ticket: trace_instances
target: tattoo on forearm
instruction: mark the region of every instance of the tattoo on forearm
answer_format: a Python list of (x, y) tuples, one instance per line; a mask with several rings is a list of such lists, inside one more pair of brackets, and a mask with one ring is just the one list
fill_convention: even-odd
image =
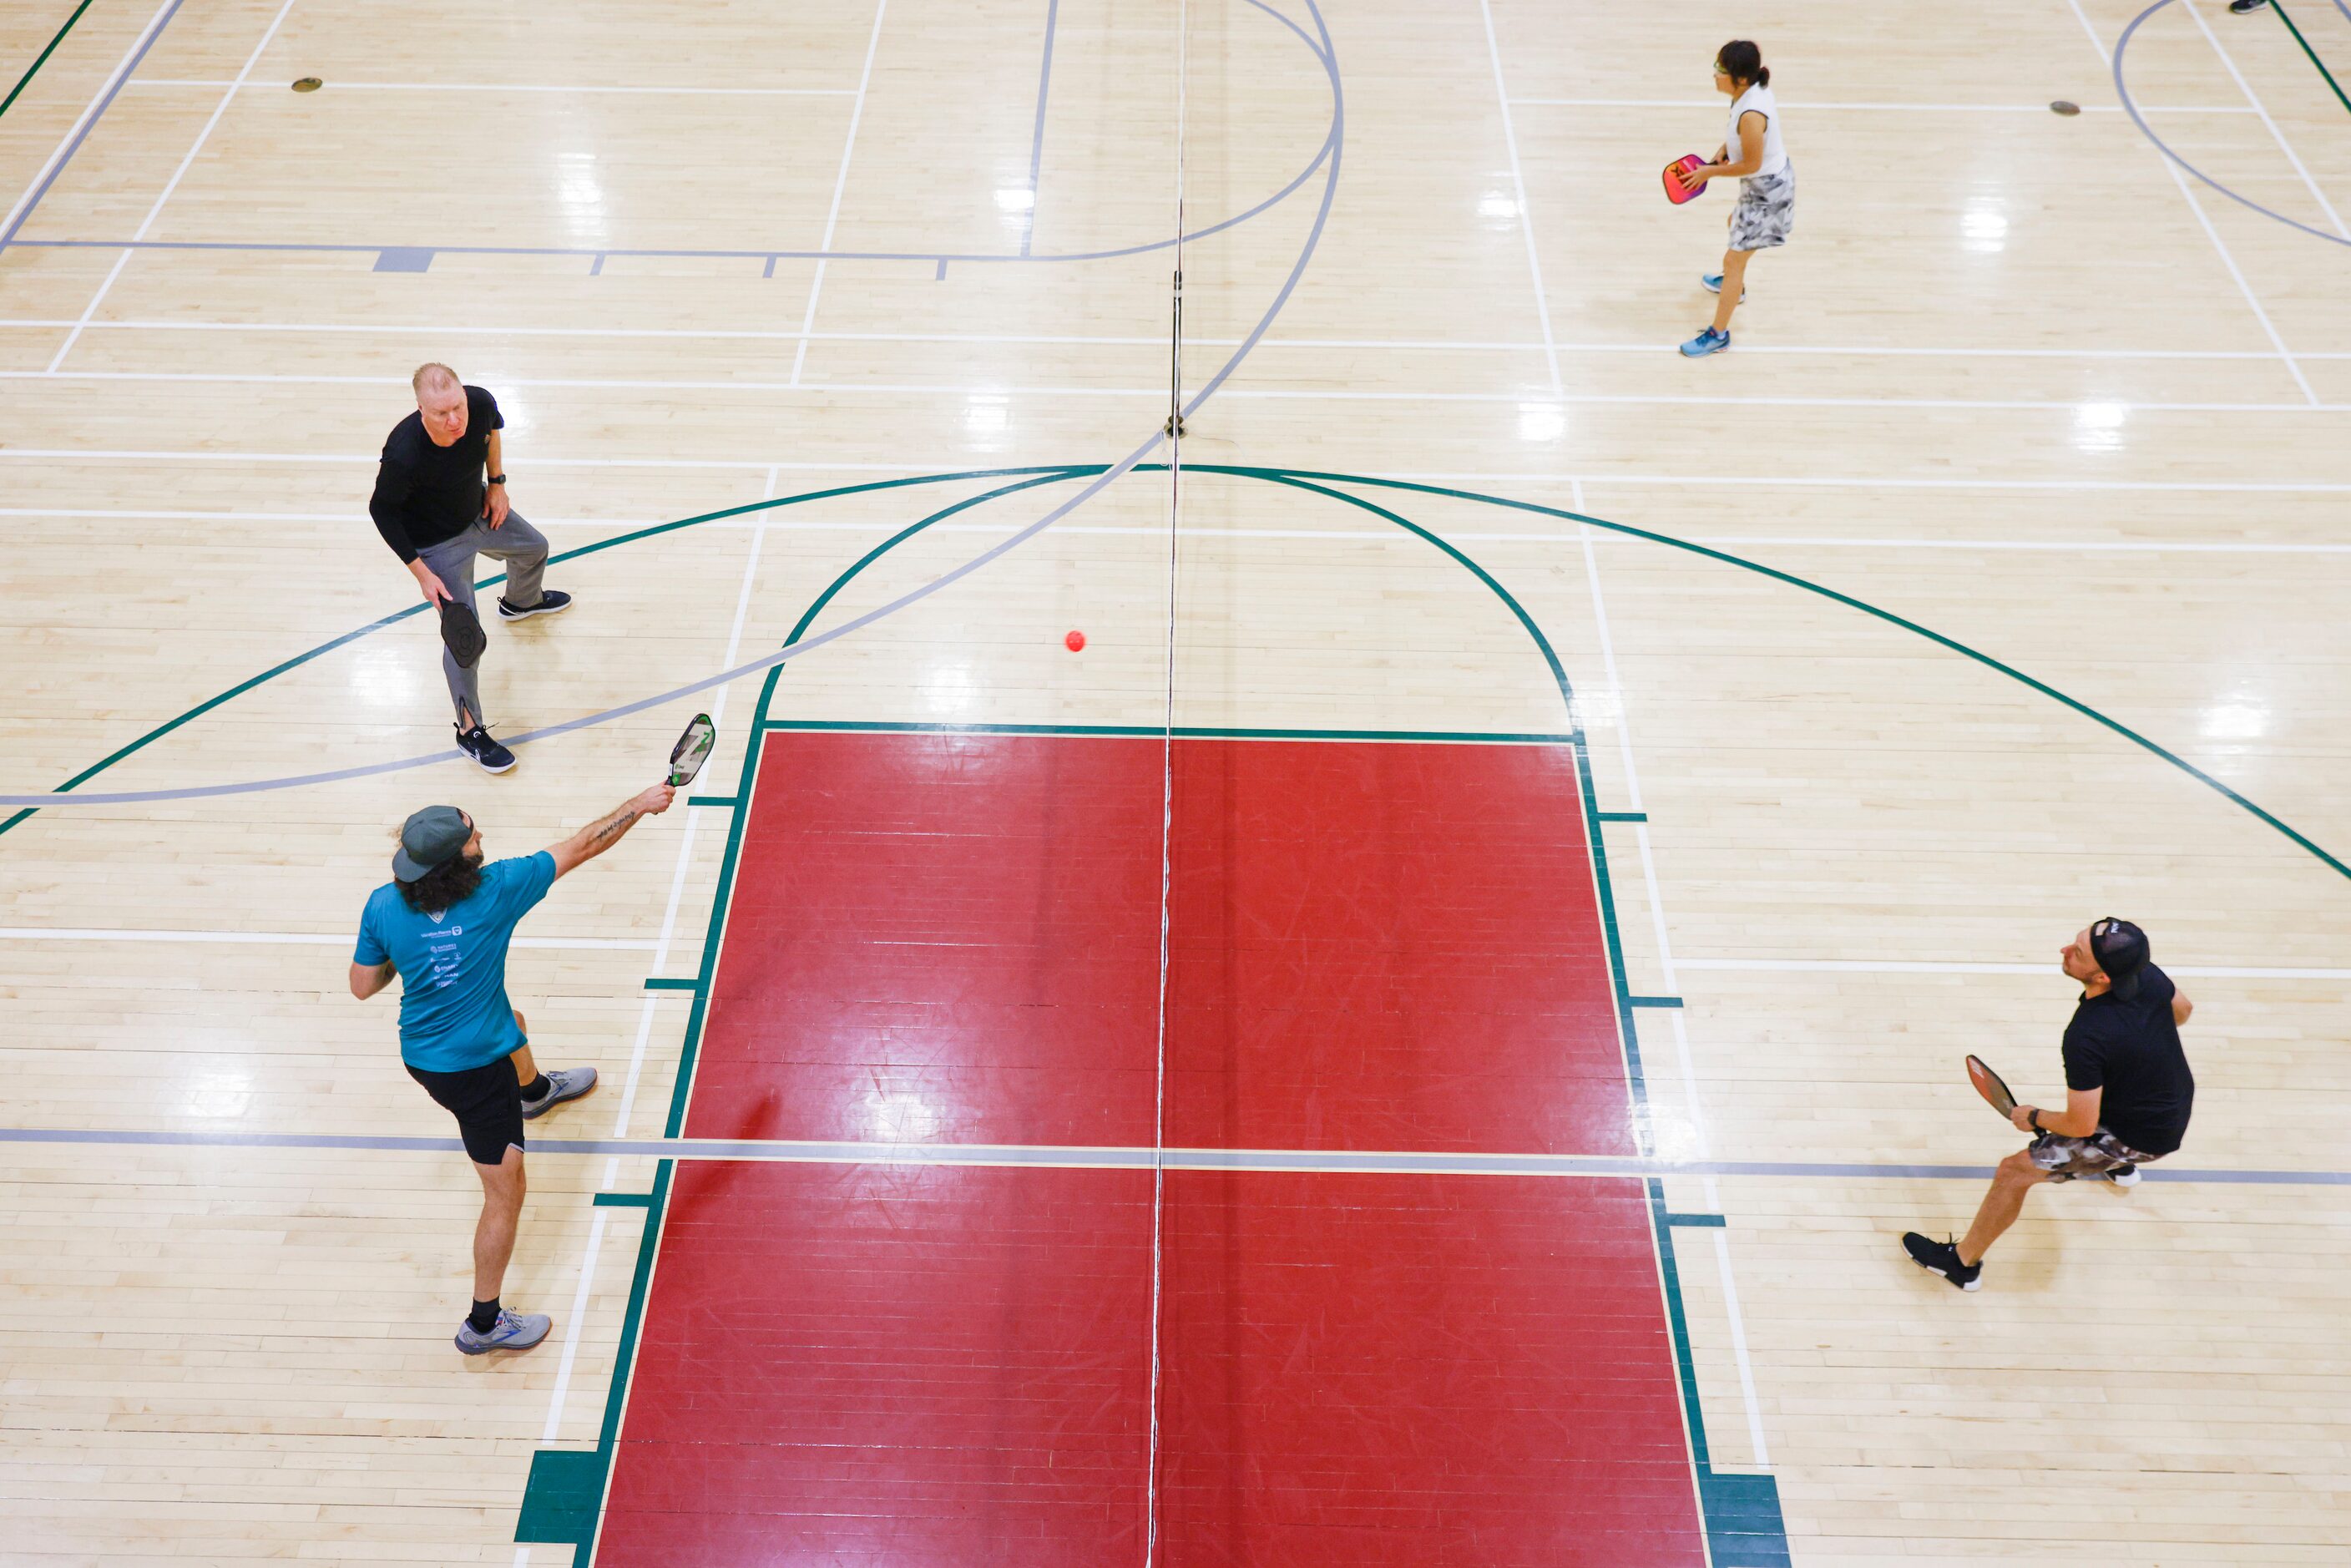
[(638, 817), (639, 812), (633, 810), (625, 810), (592, 830), (590, 838), (590, 844), (601, 848), (614, 841), (628, 829)]

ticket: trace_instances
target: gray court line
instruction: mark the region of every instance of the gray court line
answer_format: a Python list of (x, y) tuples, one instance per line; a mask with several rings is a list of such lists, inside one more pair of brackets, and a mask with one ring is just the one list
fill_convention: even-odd
[[(945, 1168), (995, 1167), (1147, 1170), (1163, 1159), (1166, 1168), (1199, 1172), (1492, 1176), (1639, 1179), (1682, 1176), (1839, 1179), (1987, 1180), (1991, 1166), (1757, 1160), (1681, 1161), (1632, 1156), (1459, 1152), (1407, 1152), (1060, 1145), (929, 1145), (879, 1142), (691, 1138), (532, 1138), (528, 1149), (539, 1155)], [(0, 1145), (271, 1149), (444, 1154), (462, 1152), (462, 1142), (452, 1137), (112, 1129), (0, 1128)], [(2151, 1181), (2225, 1185), (2351, 1186), (2351, 1171), (2148, 1167), (2144, 1172)]]
[[(2126, 50), (2137, 29), (2158, 12), (2173, 4), (2175, 0), (2157, 0), (2125, 26), (2114, 49), (2111, 61), (2113, 78), (2124, 109), (2149, 141), (2167, 158), (2211, 189), (2247, 208), (2333, 245), (2351, 247), (2351, 241), (2310, 225), (2269, 208), (2213, 179), (2177, 152), (2154, 131), (2130, 95), (2123, 72)], [(2337, 7), (2351, 16), (2343, 0), (2336, 0)]]
[(0, 238), (0, 252), (16, 242), (16, 236), (81, 148), (154, 44), (175, 17), (184, 0), (173, 0), (160, 20), (155, 22), (128, 62), (121, 68), (99, 103), (73, 136), (63, 156), (49, 169)]
[(1037, 95), (1028, 184), (1029, 203), (1025, 217), (1020, 256), (1025, 258), (1030, 256), (1038, 205), (1042, 151), (1060, 0), (1050, 0), (1044, 36), (1039, 88)]
[[(1244, 211), (1197, 230), (1180, 233), (1169, 238), (1099, 251), (1032, 255), (1028, 252), (856, 251), (812, 249), (738, 249), (680, 247), (570, 247), (423, 244), (37, 239), (0, 236), (0, 254), (12, 247), (165, 250), (318, 254), (374, 254), (388, 250), (423, 250), (433, 254), (604, 258), (760, 260), (770, 266), (780, 259), (901, 261), (946, 265), (952, 263), (1082, 263), (1121, 258), (1171, 249), (1246, 224), (1293, 194), (1335, 154), (1335, 141), (1328, 138), (1312, 161), (1277, 192)], [(1261, 0), (1245, 0), (1301, 37), (1336, 89), (1335, 59), (1318, 10), (1315, 20), (1326, 41), (1320, 45), (1291, 19)]]
[[(587, 716), (507, 737), (504, 743), (514, 747), (601, 725), (684, 698), (775, 666), (861, 630), (957, 582), (1029, 540), (1108, 487), (1167, 441), (1155, 431), (1138, 446), (1088, 483), (1078, 494), (969, 560), (872, 610), (748, 663), (681, 686)], [(1324, 191), (1309, 235), (1277, 295), (1247, 336), (1181, 411), (1187, 418), (1217, 393), (1257, 347), (1292, 297), (1325, 232), (1341, 171), (1344, 122), (1343, 89), (1329, 33), (1315, 0), (1307, 1), (1325, 46), (1315, 54), (1324, 66), (1332, 95), (1332, 123), (1315, 166), (1328, 165)], [(423, 755), (308, 774), (207, 786), (100, 793), (66, 792), (0, 796), (0, 806), (46, 808), (66, 805), (124, 805), (259, 793), (401, 772), (452, 761), (458, 754), (445, 749)], [(964, 505), (1076, 476), (1065, 472), (1029, 479), (968, 500)]]

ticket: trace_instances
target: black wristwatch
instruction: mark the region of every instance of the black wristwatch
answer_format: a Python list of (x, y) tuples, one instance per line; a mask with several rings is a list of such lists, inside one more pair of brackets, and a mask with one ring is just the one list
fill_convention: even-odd
[(2039, 1121), (2039, 1107), (2031, 1107), (2028, 1113), (2028, 1122), (2032, 1129), (2037, 1133), (2045, 1132)]
[(486, 482), (488, 485), (502, 486), (507, 483), (507, 476), (503, 474), (488, 476)]

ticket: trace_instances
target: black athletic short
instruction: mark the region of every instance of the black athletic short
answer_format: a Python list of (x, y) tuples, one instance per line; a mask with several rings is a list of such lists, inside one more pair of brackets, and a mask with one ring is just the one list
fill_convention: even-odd
[(478, 1165), (502, 1165), (507, 1147), (524, 1148), (525, 1139), (520, 1085), (510, 1058), (501, 1058), (484, 1066), (453, 1072), (432, 1071), (408, 1066), (407, 1070), (435, 1101), (455, 1117), (467, 1155)]

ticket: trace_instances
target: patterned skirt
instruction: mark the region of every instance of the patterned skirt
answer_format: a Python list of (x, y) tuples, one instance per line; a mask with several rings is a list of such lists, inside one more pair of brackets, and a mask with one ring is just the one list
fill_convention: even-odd
[(1773, 174), (1744, 177), (1740, 180), (1739, 200), (1729, 220), (1729, 248), (1736, 251), (1752, 251), (1783, 245), (1792, 229), (1794, 188), (1792, 162)]

